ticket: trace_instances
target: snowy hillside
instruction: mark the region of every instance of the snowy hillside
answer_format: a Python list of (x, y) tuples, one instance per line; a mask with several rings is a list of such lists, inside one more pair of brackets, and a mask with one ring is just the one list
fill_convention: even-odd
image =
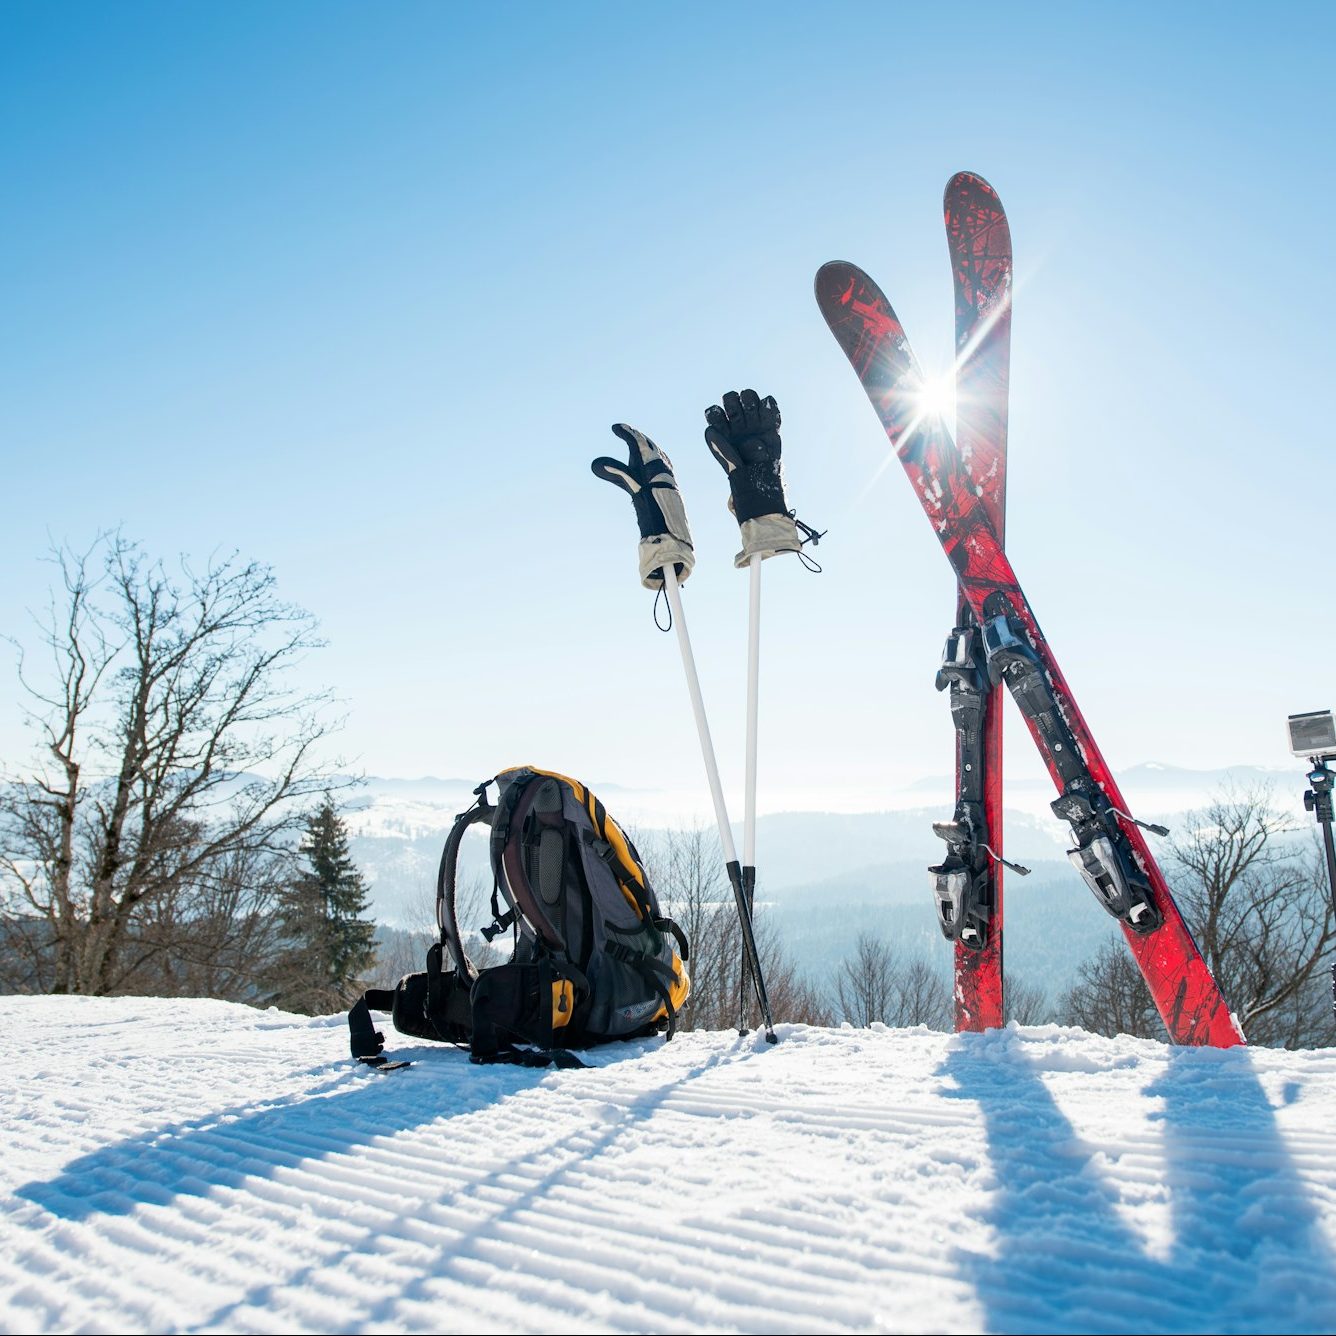
[(413, 1068), (382, 1075), (349, 1064), (342, 1018), (311, 1020), (213, 1002), (3, 998), (0, 1019), (23, 1053), (0, 1103), (5, 1149), (0, 1217), (0, 1329), (29, 1330), (1004, 1331), (1329, 1331), (1336, 1308), (1336, 1166), (1330, 1122), (1336, 1103), (1336, 1052), (1189, 1051), (1047, 1027), (957, 1038), (920, 1031), (783, 1029), (776, 1048), (722, 1032), (595, 1050), (591, 1070), (552, 1072), (476, 1066), (446, 1047), (412, 1047)]

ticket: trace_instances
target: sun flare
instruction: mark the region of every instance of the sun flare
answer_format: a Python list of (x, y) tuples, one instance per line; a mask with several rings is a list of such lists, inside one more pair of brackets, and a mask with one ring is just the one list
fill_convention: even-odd
[(945, 375), (932, 375), (924, 377), (917, 396), (920, 413), (926, 418), (946, 420), (954, 413), (954, 382), (952, 377)]

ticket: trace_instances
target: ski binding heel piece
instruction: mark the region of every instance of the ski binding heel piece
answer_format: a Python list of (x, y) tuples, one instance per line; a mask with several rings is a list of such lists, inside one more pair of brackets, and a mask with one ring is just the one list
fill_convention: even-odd
[(936, 689), (941, 691), (952, 685), (957, 685), (967, 691), (981, 694), (988, 684), (983, 651), (978, 641), (978, 632), (974, 626), (955, 627), (945, 641), (941, 665), (936, 677)]
[(1161, 926), (1163, 919), (1152, 899), (1150, 889), (1137, 871), (1124, 836), (1117, 826), (1113, 811), (1101, 794), (1092, 795), (1078, 787), (1070, 787), (1049, 805), (1054, 814), (1072, 824), (1077, 847), (1068, 851), (1068, 857), (1106, 911), (1138, 933), (1149, 933)]
[(1124, 856), (1108, 835), (1098, 834), (1083, 845), (1068, 851), (1068, 857), (1106, 911), (1138, 933), (1146, 934), (1162, 926), (1162, 916), (1149, 898), (1147, 891), (1129, 876)]
[(988, 618), (982, 627), (984, 653), (989, 664), (991, 676), (1000, 677), (991, 667), (996, 660), (1000, 669), (1018, 660), (1037, 662), (1038, 656), (1027, 640), (1015, 632), (1007, 615), (1001, 614)]
[(987, 942), (991, 909), (989, 901), (989, 873), (986, 863), (979, 864), (977, 827), (971, 819), (967, 805), (964, 812), (951, 821), (933, 822), (933, 833), (949, 846), (944, 863), (928, 868), (939, 924), (947, 940), (961, 943), (971, 951), (980, 951)]
[(958, 941), (972, 951), (981, 950), (986, 943), (990, 909), (980, 902), (976, 888), (981, 878), (954, 858), (945, 863), (928, 869), (940, 926), (945, 937), (951, 941)]

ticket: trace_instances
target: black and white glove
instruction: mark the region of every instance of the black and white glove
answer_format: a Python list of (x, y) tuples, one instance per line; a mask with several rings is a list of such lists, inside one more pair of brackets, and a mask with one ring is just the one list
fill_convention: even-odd
[(643, 433), (625, 424), (614, 424), (611, 430), (627, 444), (629, 457), (626, 464), (605, 456), (592, 461), (591, 468), (595, 476), (619, 486), (631, 496), (640, 533), (639, 564), (641, 582), (648, 588), (658, 590), (663, 584), (662, 568), (670, 563), (674, 566), (678, 581), (685, 582), (694, 566), (694, 551), (684, 505), (669, 458)]
[(731, 493), (730, 506), (739, 524), (744, 548), (735, 558), (735, 567), (746, 567), (753, 556), (767, 558), (781, 552), (800, 552), (801, 540), (786, 503), (781, 465), (780, 412), (774, 397), (759, 398), (754, 389), (725, 393), (721, 405), (713, 405), (705, 411), (707, 425), (705, 440), (727, 474)]

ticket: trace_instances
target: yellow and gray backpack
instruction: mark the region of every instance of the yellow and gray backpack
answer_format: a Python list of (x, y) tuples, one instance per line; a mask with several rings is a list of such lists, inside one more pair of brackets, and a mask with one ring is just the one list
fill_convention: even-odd
[[(426, 973), (405, 976), (393, 990), (369, 989), (349, 1013), (353, 1057), (376, 1067), (395, 1067), (382, 1056), (383, 1035), (374, 1028), (370, 1010), (388, 1011), (401, 1034), (469, 1046), (475, 1061), (506, 1061), (532, 1065), (582, 1065), (566, 1050), (663, 1031), (671, 1040), (679, 1011), (689, 992), (688, 943), (680, 928), (664, 915), (638, 852), (593, 793), (580, 783), (553, 772), (520, 767), (501, 772), (475, 789), (476, 803), (455, 820), (440, 861), (436, 905), (439, 940), (429, 948)], [(459, 849), (465, 832), (477, 822), (489, 825), (493, 924), (482, 933), (489, 941), (509, 929), (514, 937), (510, 962), (479, 970), (469, 958), (457, 918), (456, 889)], [(499, 791), (495, 804), (487, 803), (487, 789), (494, 783)]]

